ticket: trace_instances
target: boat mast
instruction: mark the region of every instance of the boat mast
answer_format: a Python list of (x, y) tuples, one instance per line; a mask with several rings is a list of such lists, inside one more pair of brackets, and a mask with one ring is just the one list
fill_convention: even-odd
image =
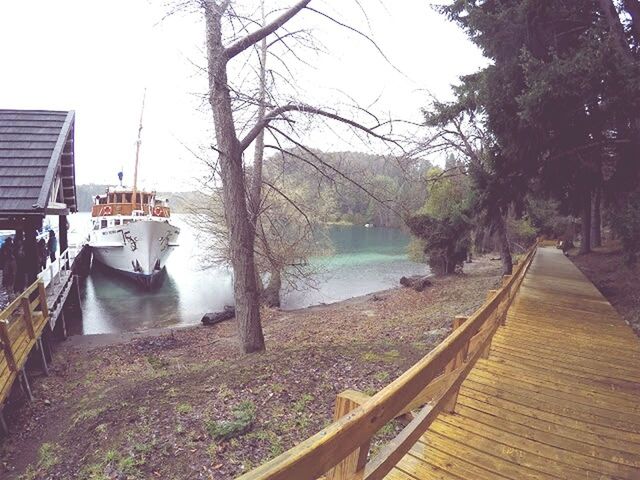
[(138, 135), (136, 143), (136, 154), (135, 161), (133, 182), (132, 195), (132, 210), (135, 210), (137, 206), (137, 181), (138, 171), (139, 155), (141, 143), (141, 134), (143, 126), (143, 115), (145, 103), (146, 93), (146, 87), (143, 96), (142, 105), (139, 124)]

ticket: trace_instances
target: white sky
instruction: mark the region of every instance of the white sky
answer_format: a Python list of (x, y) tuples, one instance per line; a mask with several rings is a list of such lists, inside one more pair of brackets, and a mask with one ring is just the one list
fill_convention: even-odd
[[(199, 67), (204, 67), (204, 27), (199, 13), (184, 13), (162, 20), (168, 9), (165, 1), (139, 0), (45, 0), (18, 1), (0, 0), (0, 108), (76, 110), (76, 183), (117, 183), (116, 173), (124, 165), (126, 182), (131, 176), (142, 93), (148, 88), (140, 165), (142, 183), (160, 190), (191, 190), (203, 172), (202, 164), (188, 150), (212, 143), (210, 116), (199, 96), (206, 92), (207, 82)], [(302, 53), (311, 66), (295, 64), (296, 84), (306, 103), (326, 107), (358, 101), (383, 116), (420, 121), (420, 108), (427, 103), (426, 90), (442, 98), (450, 94), (450, 86), (461, 75), (474, 72), (487, 62), (459, 29), (434, 12), (426, 0), (359, 0), (367, 12), (368, 24), (354, 0), (313, 0), (310, 5), (362, 30), (372, 36), (401, 74), (394, 70), (369, 43), (311, 12), (303, 11), (294, 26), (308, 27), (327, 53)], [(346, 143), (320, 122), (307, 137), (308, 145), (325, 150), (365, 150), (365, 146)], [(243, 0), (239, 8), (252, 9), (259, 1)], [(293, 0), (277, 0), (277, 4), (290, 4)]]

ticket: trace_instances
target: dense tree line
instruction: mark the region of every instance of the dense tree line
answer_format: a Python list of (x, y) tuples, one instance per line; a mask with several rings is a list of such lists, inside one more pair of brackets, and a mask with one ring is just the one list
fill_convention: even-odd
[[(477, 195), (476, 212), (490, 221), (507, 215), (535, 217), (535, 209), (542, 202), (553, 202), (561, 213), (578, 216), (581, 224), (580, 249), (584, 254), (601, 241), (602, 211), (609, 212), (605, 221), (621, 236), (630, 260), (634, 260), (640, 241), (639, 214), (637, 209), (640, 136), (640, 64), (638, 60), (640, 41), (640, 2), (636, 0), (549, 0), (544, 2), (513, 0), (457, 0), (439, 8), (442, 13), (462, 27), (491, 62), (486, 68), (462, 78), (455, 90), (455, 101), (447, 103), (434, 102), (425, 112), (426, 125), (439, 128), (449, 134), (458, 132), (477, 154), (476, 158), (459, 149), (467, 158), (466, 169)], [(507, 242), (502, 255), (508, 254)]]

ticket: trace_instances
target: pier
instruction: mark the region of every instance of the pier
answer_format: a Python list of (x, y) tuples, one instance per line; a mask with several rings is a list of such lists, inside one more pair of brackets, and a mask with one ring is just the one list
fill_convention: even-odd
[[(47, 375), (50, 356), (48, 348), (49, 340), (55, 328), (61, 328), (64, 336), (64, 304), (73, 292), (78, 292), (74, 274), (78, 260), (84, 258), (84, 250), (68, 246), (68, 215), (77, 211), (74, 143), (75, 115), (73, 111), (23, 110), (0, 110), (0, 229), (15, 231), (14, 240), (18, 240), (20, 251), (20, 273), (27, 286), (0, 314), (0, 413), (17, 380), (27, 398), (31, 400), (31, 391), (25, 367), (30, 356), (37, 355), (42, 363), (42, 370)], [(41, 272), (41, 260), (37, 245), (39, 232), (43, 231), (43, 223), (46, 216), (57, 216), (59, 226), (57, 240), (60, 254), (57, 259), (48, 262), (48, 267)], [(0, 414), (0, 427), (6, 430), (4, 419)], [(13, 282), (9, 282), (8, 291), (14, 290)], [(14, 287), (21, 288), (17, 281)]]

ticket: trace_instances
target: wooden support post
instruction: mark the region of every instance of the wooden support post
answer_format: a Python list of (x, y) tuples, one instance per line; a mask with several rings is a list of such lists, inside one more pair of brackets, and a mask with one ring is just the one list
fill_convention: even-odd
[(24, 393), (26, 394), (28, 399), (30, 402), (34, 400), (31, 389), (29, 383), (25, 368), (23, 368), (20, 373), (21, 383), (22, 388)]
[(8, 320), (0, 320), (0, 338), (4, 352), (7, 363), (11, 371), (16, 372), (17, 370), (17, 364), (12, 349), (8, 331)]
[(41, 280), (38, 284), (38, 291), (40, 306), (45, 321), (49, 318), (49, 311), (47, 302), (46, 291), (44, 284)]
[[(481, 355), (481, 358), (488, 358), (488, 357), (490, 353), (491, 342), (488, 342)], [(487, 301), (491, 299), (497, 294), (498, 290), (493, 289), (488, 291), (487, 296)], [(500, 305), (498, 305), (498, 309), (500, 309)]]
[[(466, 356), (468, 348), (468, 342), (458, 353), (447, 365), (444, 372), (445, 374), (451, 372), (464, 363)], [(453, 322), (453, 329), (454, 331), (460, 327), (467, 320), (467, 316), (455, 316)]]
[(80, 290), (79, 282), (78, 277), (79, 276), (75, 275), (72, 281), (75, 283), (75, 287), (78, 306), (79, 309), (82, 310), (82, 306)]
[(5, 419), (3, 409), (0, 408), (0, 428), (5, 436), (9, 434), (9, 430)]
[[(467, 354), (468, 354), (469, 342), (466, 342), (454, 358), (449, 362), (445, 368), (445, 374), (449, 373), (459, 367), (465, 362)], [(457, 402), (458, 392), (457, 390), (451, 394), (451, 395), (444, 405), (443, 410), (449, 413), (453, 413)], [(465, 316), (455, 316), (453, 323), (453, 330), (459, 329), (468, 318)]]
[(45, 356), (46, 361), (50, 364), (53, 362), (52, 351), (51, 345), (53, 340), (53, 332), (49, 325), (45, 325), (45, 327), (42, 333), (42, 339), (43, 349)]
[[(328, 472), (327, 471), (326, 480), (336, 480), (357, 479), (362, 477), (368, 454), (370, 445), (370, 441), (368, 441), (350, 454)], [(336, 397), (336, 401), (334, 413), (334, 422), (359, 407), (362, 403), (362, 393), (354, 391), (348, 390), (341, 393)]]
[(37, 340), (37, 342), (39, 351), (40, 351), (42, 367), (43, 371), (46, 376), (49, 376), (49, 372), (45, 351), (42, 336)]
[(28, 296), (24, 296), (21, 300), (22, 310), (23, 310), (22, 314), (26, 327), (28, 334), (31, 339), (35, 339), (35, 333), (32, 315), (31, 316), (31, 311), (30, 302)]
[[(503, 287), (506, 288), (506, 285), (511, 281), (512, 275), (504, 275), (503, 278)], [(506, 309), (501, 315), (500, 323), (501, 325), (505, 325), (506, 321), (507, 311)], [(510, 304), (511, 298), (511, 288), (509, 288), (509, 289), (506, 296), (506, 300), (507, 306)]]
[(67, 333), (66, 322), (64, 314), (64, 310), (63, 312), (61, 309), (59, 317), (60, 322), (59, 333), (59, 337), (63, 340), (67, 339)]
[(59, 215), (59, 229), (58, 227), (59, 233), (58, 232), (59, 239), (59, 244), (61, 253), (68, 249), (68, 223), (66, 215)]

